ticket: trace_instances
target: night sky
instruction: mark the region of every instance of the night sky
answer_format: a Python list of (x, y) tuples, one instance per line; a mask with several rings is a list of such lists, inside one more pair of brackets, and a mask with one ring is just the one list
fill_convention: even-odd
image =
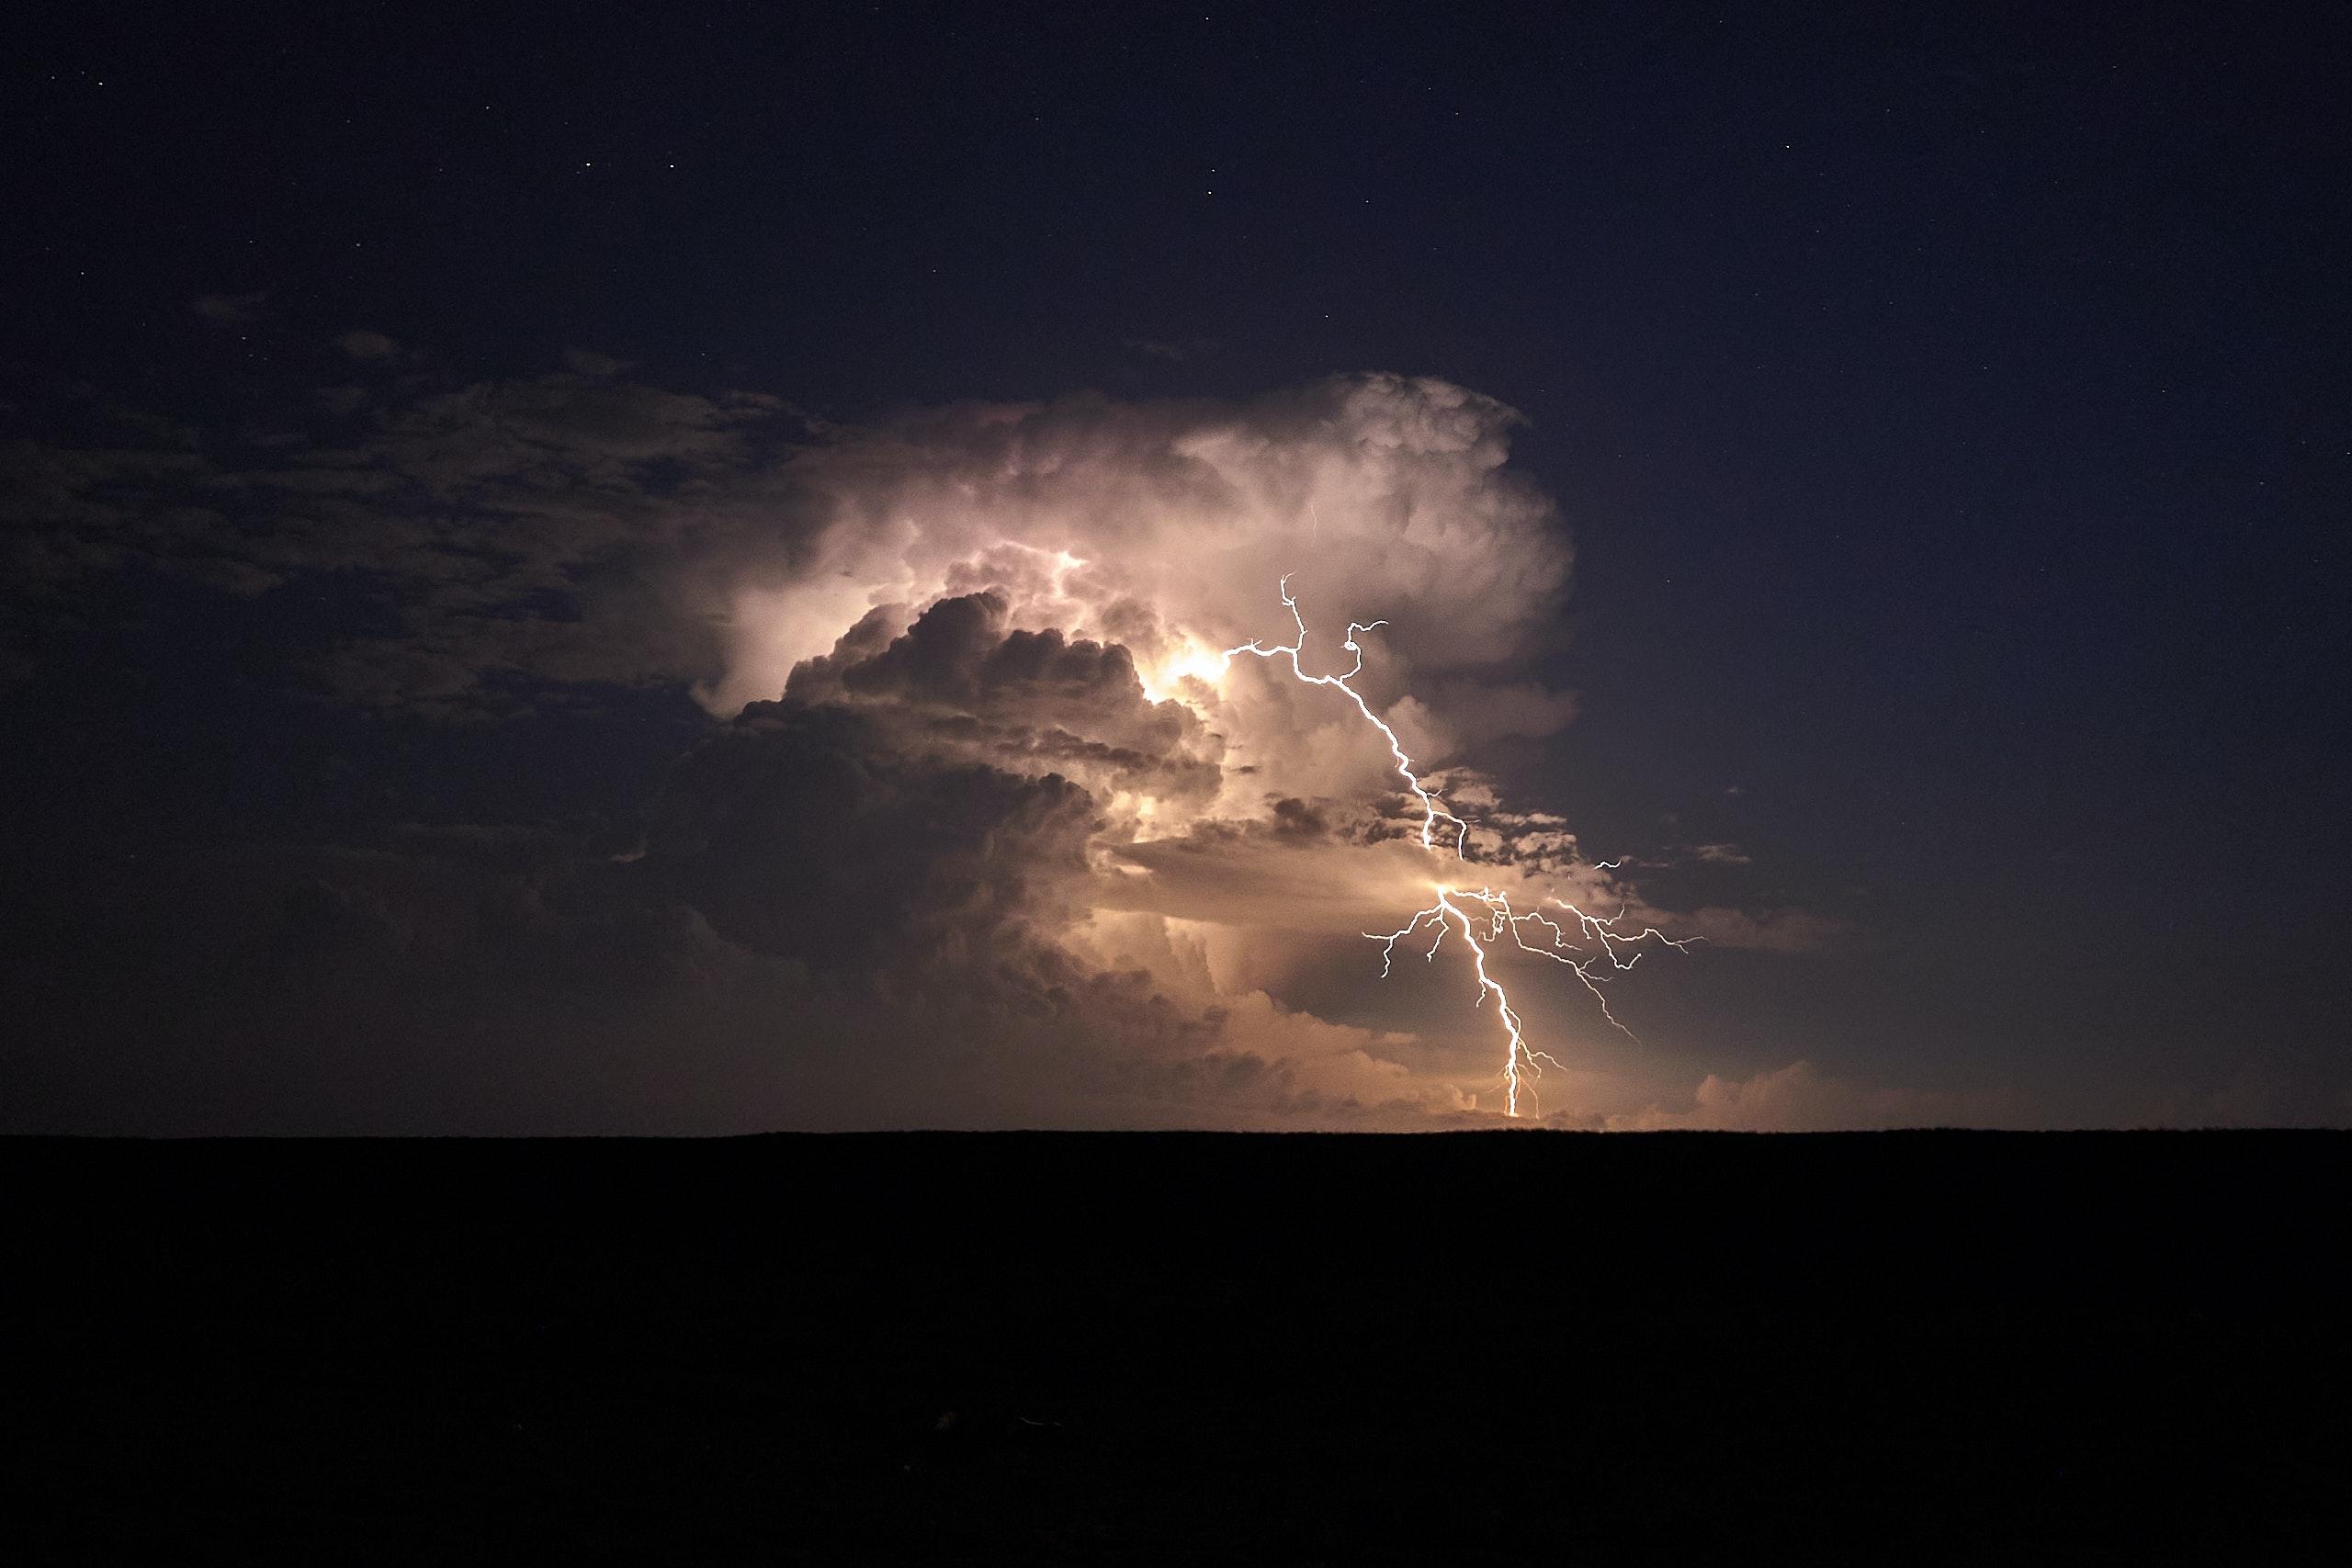
[(1496, 959), (1546, 1071), (1540, 1117), (1573, 1128), (2352, 1122), (2343, 592), (2352, 487), (2352, 174), (2336, 118), (2352, 39), (2340, 11), (1763, 8), (662, 6), (66, 9), (22, 29), (6, 70), (0, 439), (7, 862), (0, 1129), (88, 1133), (675, 1133), (938, 1124), (1411, 1128), (1495, 1124), (1502, 1041), (1459, 942), (1385, 983), (1364, 922), (1412, 913), (1412, 804), (1340, 699), (1260, 664), (1182, 686), (1184, 649), (1291, 636), (1276, 581), (1291, 574), (1318, 662), (1363, 619), (1367, 693), (1483, 834), (1458, 881), (1567, 890), (1706, 941), (1609, 978), (1614, 1032), (1570, 973), (1503, 947)]

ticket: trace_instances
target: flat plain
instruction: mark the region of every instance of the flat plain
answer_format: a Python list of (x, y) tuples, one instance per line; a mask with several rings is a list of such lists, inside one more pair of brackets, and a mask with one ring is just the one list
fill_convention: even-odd
[(2346, 1444), (2350, 1134), (2323, 1133), (1925, 1134), (1817, 1135), (922, 1134), (663, 1141), (0, 1142), (11, 1388), (0, 1430), (24, 1561), (448, 1561), (1312, 1562), (1823, 1559), (1976, 1562), (2193, 1555), (2320, 1561), (2340, 1536)]

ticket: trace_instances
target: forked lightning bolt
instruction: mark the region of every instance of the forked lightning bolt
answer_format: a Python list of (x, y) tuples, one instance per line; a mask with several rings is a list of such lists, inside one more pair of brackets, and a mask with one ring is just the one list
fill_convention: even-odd
[[(1672, 939), (1650, 926), (1635, 933), (1617, 929), (1624, 911), (1599, 917), (1558, 898), (1547, 900), (1571, 917), (1567, 925), (1538, 910), (1515, 912), (1507, 895), (1487, 886), (1476, 889), (1433, 883), (1436, 901), (1397, 931), (1364, 934), (1383, 944), (1383, 977), (1390, 973), (1397, 945), (1427, 927), (1433, 934), (1422, 957), (1432, 961), (1450, 931), (1457, 930), (1472, 953), (1478, 987), (1476, 1006), (1493, 997), (1509, 1042), (1503, 1075), (1507, 1116), (1519, 1116), (1522, 1089), (1531, 1097), (1544, 1065), (1562, 1066), (1555, 1057), (1527, 1043), (1521, 1018), (1487, 965), (1487, 949), (1507, 934), (1521, 950), (1552, 959), (1571, 969), (1598, 1002), (1606, 1021), (1632, 1037), (1609, 1009), (1595, 966), (1605, 957), (1613, 971), (1630, 970), (1640, 957), (1639, 952), (1622, 952), (1651, 938), (1681, 951), (1698, 938)], [(1465, 864), (1468, 822), (1448, 810), (1418, 776), (1396, 734), (1350, 683), (1362, 671), (1363, 653), (1356, 637), (1386, 623), (1350, 623), (1341, 646), (1355, 660), (1343, 674), (1307, 675), (1300, 661), (1308, 629), (1284, 577), (1279, 583), (1280, 599), (1295, 619), (1295, 641), (1270, 648), (1254, 640), (1225, 651), (1227, 661), (1244, 653), (1270, 660), (1285, 659), (1298, 682), (1336, 689), (1384, 736), (1401, 778), (1424, 812), (1419, 839), (1424, 849), (1437, 853), (1440, 822), (1451, 823), (1453, 856)], [(1550, 941), (1529, 942), (1526, 927), (1541, 927)], [(1600, 869), (1613, 869), (1616, 863), (1599, 863)]]

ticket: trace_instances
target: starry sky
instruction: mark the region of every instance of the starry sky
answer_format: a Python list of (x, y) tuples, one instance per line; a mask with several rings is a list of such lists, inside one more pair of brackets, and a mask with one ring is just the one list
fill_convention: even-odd
[(2343, 592), (2352, 487), (2352, 173), (2332, 119), (2352, 32), (2331, 8), (2050, 16), (2046, 8), (694, 6), (238, 7), (175, 16), (57, 8), (26, 25), (6, 70), (0, 488), (8, 990), (28, 1028), (0, 1054), (0, 1129), (79, 1132), (703, 1132), (895, 1125), (1423, 1127), (1494, 1124), (1497, 1035), (1457, 949), (1386, 983), (1362, 922), (1411, 913), (1409, 815), (1363, 731), (1274, 671), (1199, 666), (1199, 650), (1292, 635), (1275, 583), (1290, 571), (1318, 650), (1366, 619), (1366, 691), (1480, 828), (1478, 879), (1599, 900), (1707, 942), (1610, 978), (1612, 1032), (1567, 975), (1517, 963), (1512, 998), (1554, 1056), (1541, 1119), (1576, 1128), (2352, 1122)]

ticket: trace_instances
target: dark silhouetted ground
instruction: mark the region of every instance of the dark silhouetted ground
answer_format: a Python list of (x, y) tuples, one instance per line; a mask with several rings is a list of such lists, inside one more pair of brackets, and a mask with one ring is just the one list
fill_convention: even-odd
[(1797, 1137), (1478, 1135), (1409, 1138), (1102, 1134), (890, 1135), (700, 1142), (0, 1143), (9, 1325), (6, 1437), (14, 1560), (602, 1561), (1417, 1562), (1710, 1560), (2325, 1559), (2346, 1529), (2346, 1176), (2352, 1136), (2328, 1134), (1910, 1134)]

